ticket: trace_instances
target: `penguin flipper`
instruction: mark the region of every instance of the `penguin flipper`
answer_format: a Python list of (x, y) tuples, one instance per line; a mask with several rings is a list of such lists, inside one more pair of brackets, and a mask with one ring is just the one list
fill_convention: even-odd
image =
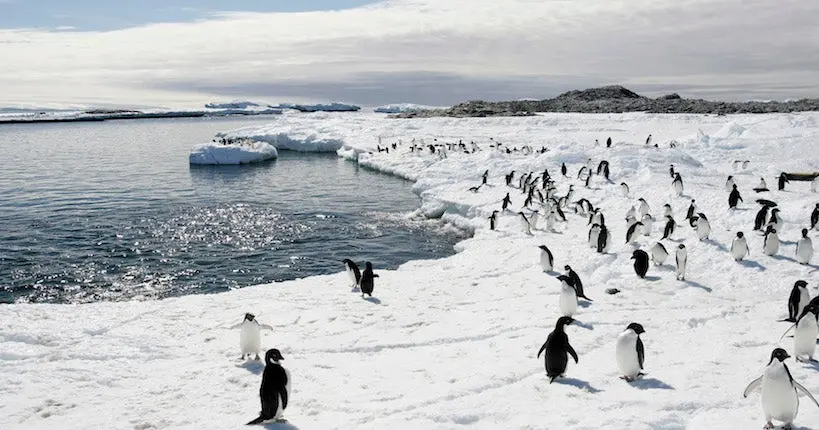
[(537, 357), (538, 359), (540, 356), (546, 348), (548, 343), (548, 338), (547, 340), (542, 346), (538, 352)]
[(763, 376), (759, 376), (759, 377), (750, 382), (743, 392), (743, 397), (747, 397), (750, 393), (757, 389), (761, 387), (762, 379), (763, 381)]
[(572, 356), (576, 363), (579, 363), (578, 357), (575, 351), (571, 345), (567, 342), (566, 346), (567, 350), (568, 353)]
[(636, 344), (636, 348), (638, 359), (639, 365), (641, 370), (644, 369), (644, 346), (642, 340), (638, 337)]
[(807, 397), (811, 399), (816, 406), (819, 407), (819, 403), (809, 391), (803, 386), (799, 383), (795, 381), (793, 381), (794, 386), (799, 394), (799, 392), (800, 392)]
[(260, 416), (253, 420), (245, 424), (248, 425), (253, 425), (260, 424), (267, 419), (262, 415), (260, 415)]

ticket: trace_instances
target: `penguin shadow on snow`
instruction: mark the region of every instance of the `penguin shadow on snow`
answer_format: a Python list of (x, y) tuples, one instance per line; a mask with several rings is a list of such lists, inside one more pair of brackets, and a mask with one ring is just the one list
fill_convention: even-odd
[(644, 277), (644, 280), (654, 282), (661, 280), (662, 278), (658, 276), (648, 275)]
[(670, 390), (675, 390), (675, 387), (671, 386), (666, 383), (655, 378), (640, 378), (636, 380), (629, 384), (641, 390), (655, 389)]
[(370, 302), (374, 304), (380, 305), (382, 303), (381, 300), (376, 297), (365, 297), (367, 298), (363, 298), (363, 300)]
[(590, 307), (592, 303), (587, 301), (579, 301), (578, 303), (578, 307), (586, 309), (584, 308), (586, 308)]
[(790, 257), (778, 254), (771, 256), (770, 257), (776, 260), (783, 261), (791, 261), (791, 262), (799, 264), (796, 260)]
[(693, 287), (702, 289), (709, 293), (713, 291), (712, 288), (706, 286), (699, 283), (695, 281), (687, 280), (683, 282), (688, 285)]
[(581, 321), (575, 319), (573, 323), (572, 324), (576, 326), (590, 331), (594, 330), (594, 328), (592, 324)]
[(237, 368), (242, 368), (247, 370), (255, 375), (261, 375), (263, 371), (265, 366), (263, 361), (259, 360), (247, 360), (244, 362), (236, 365)]
[(273, 422), (269, 423), (263, 424), (261, 426), (266, 429), (271, 430), (298, 430), (299, 428), (288, 422)]
[(738, 263), (743, 266), (749, 268), (753, 268), (761, 270), (759, 271), (763, 271), (767, 270), (765, 266), (762, 265), (756, 261), (744, 260), (744, 259), (738, 262)]
[(554, 380), (554, 384), (558, 384), (572, 386), (588, 392), (594, 394), (604, 391), (591, 386), (589, 382), (581, 380), (574, 378), (570, 378), (562, 377)]
[(701, 241), (704, 243), (706, 243), (717, 247), (720, 251), (727, 252), (730, 250), (723, 244), (718, 242), (713, 239), (708, 238)]

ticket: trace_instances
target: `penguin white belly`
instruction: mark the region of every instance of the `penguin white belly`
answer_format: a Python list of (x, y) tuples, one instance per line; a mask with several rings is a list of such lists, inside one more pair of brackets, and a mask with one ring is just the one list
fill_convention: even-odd
[(641, 372), (636, 347), (637, 336), (634, 332), (630, 331), (622, 333), (618, 336), (616, 347), (616, 356), (618, 367), (622, 376), (634, 378)]
[(819, 192), (819, 177), (816, 177), (811, 183), (811, 191), (814, 192)]
[(578, 303), (577, 302), (577, 295), (575, 291), (572, 287), (568, 286), (562, 286), (561, 292), (559, 300), (559, 304), (560, 310), (563, 316), (572, 316), (576, 312)]
[(542, 268), (544, 272), (549, 272), (553, 269), (552, 264), (547, 253), (543, 251), (541, 251), (540, 259), (540, 263)]
[(644, 204), (641, 204), (639, 208), (639, 214), (641, 218), (645, 216), (649, 212), (649, 208), (648, 205)]
[(770, 234), (764, 243), (764, 254), (771, 256), (775, 255), (778, 251), (779, 246), (779, 242), (778, 237), (774, 234)]
[(260, 327), (255, 323), (245, 321), (241, 326), (240, 337), (240, 348), (242, 354), (248, 354), (250, 353), (259, 354), (261, 347), (261, 340)]
[(655, 265), (658, 266), (662, 265), (668, 256), (668, 253), (665, 251), (657, 243), (652, 249), (652, 259)]
[(673, 186), (675, 192), (678, 196), (682, 194), (683, 190), (683, 188), (682, 183), (678, 182), (674, 182)]
[(798, 308), (797, 316), (801, 315), (804, 309), (810, 301), (811, 299), (810, 295), (807, 289), (808, 288), (800, 288), (800, 300)]
[(737, 261), (742, 260), (747, 254), (747, 246), (744, 240), (735, 239), (732, 244), (731, 251), (733, 258)]
[(357, 283), (355, 274), (353, 270), (352, 270), (348, 265), (346, 270), (352, 284), (356, 284)]
[(539, 213), (535, 212), (533, 212), (530, 216), (529, 222), (530, 226), (531, 229), (535, 229), (537, 228), (537, 224), (540, 218)]
[(698, 238), (701, 240), (705, 239), (709, 236), (711, 231), (710, 224), (706, 221), (700, 220), (697, 224), (697, 228)]
[[(291, 398), (291, 378), (290, 373), (287, 369), (283, 367), (287, 377), (287, 382), (285, 386), (285, 390), (287, 394), (288, 400), (288, 406)], [(280, 420), (283, 414), (284, 410), (281, 396), (278, 394), (276, 394), (278, 398), (278, 407), (275, 416), (275, 420)]]
[(603, 253), (605, 253), (609, 250), (612, 239), (611, 233), (607, 230), (606, 235), (606, 241), (605, 245), (602, 250)]
[(815, 352), (817, 334), (819, 334), (819, 327), (813, 317), (813, 314), (809, 314), (802, 318), (797, 325), (794, 336), (794, 355), (799, 358), (807, 357), (812, 359)]
[(809, 238), (802, 238), (797, 242), (796, 259), (800, 264), (805, 264), (809, 263), (814, 253), (812, 242)]
[(770, 366), (766, 369), (762, 384), (761, 393), (762, 408), (767, 420), (774, 419), (787, 423), (791, 423), (795, 418), (797, 414), (798, 404), (798, 400), (795, 388), (791, 383), (783, 366)]
[(642, 230), (644, 236), (648, 236), (651, 234), (653, 226), (653, 221), (649, 218), (644, 218), (642, 221), (643, 225)]
[(592, 248), (597, 248), (598, 244), (599, 232), (599, 230), (594, 229), (589, 236), (589, 247)]

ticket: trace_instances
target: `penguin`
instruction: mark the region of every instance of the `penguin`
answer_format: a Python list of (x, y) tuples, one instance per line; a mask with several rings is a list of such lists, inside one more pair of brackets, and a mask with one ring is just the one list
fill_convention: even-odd
[(757, 193), (770, 191), (767, 187), (766, 180), (765, 182), (764, 178), (760, 178), (760, 181), (756, 188), (753, 188), (753, 191), (757, 192)]
[(739, 231), (741, 232), (737, 232), (736, 236), (732, 243), (730, 251), (735, 261), (740, 261), (746, 257), (749, 253), (749, 249), (743, 232)]
[(789, 183), (786, 173), (783, 172), (779, 175), (778, 180), (778, 189), (779, 191), (783, 191), (786, 183)]
[(794, 338), (794, 356), (796, 360), (801, 362), (806, 361), (817, 363), (814, 357), (817, 341), (817, 336), (819, 333), (819, 307), (815, 304), (810, 304), (805, 307), (797, 320)]
[(668, 256), (668, 253), (665, 247), (659, 241), (651, 248), (651, 256), (655, 266), (659, 266), (662, 265)]
[(495, 230), (497, 226), (497, 215), (499, 211), (495, 210), (494, 210), (490, 216), (489, 218), (490, 224), (490, 230)]
[(601, 228), (599, 224), (595, 223), (591, 227), (588, 234), (588, 243), (590, 248), (598, 249), (598, 241)]
[(628, 228), (626, 236), (626, 244), (633, 242), (637, 236), (644, 226), (641, 222), (635, 222)]
[(519, 217), (520, 215), (521, 225), (522, 231), (527, 235), (532, 235), (531, 230), (530, 223), (528, 219), (523, 212), (518, 212)]
[(566, 201), (571, 201), (572, 198), (574, 194), (573, 185), (569, 185), (569, 188), (565, 197), (566, 199)]
[(482, 184), (480, 185), (486, 185), (487, 183), (489, 171), (488, 168), (482, 175)]
[(761, 402), (763, 411), (767, 422), (763, 429), (774, 429), (773, 420), (777, 420), (785, 423), (785, 428), (789, 429), (797, 415), (799, 402), (798, 396), (799, 392), (809, 398), (819, 407), (819, 403), (806, 388), (794, 380), (784, 360), (791, 357), (783, 348), (777, 348), (772, 351), (769, 363), (761, 376), (750, 382), (743, 392), (743, 397), (747, 398), (750, 393), (761, 387)]
[(710, 224), (706, 217), (703, 213), (698, 213), (696, 224), (696, 229), (699, 240), (703, 240), (708, 239), (710, 234), (711, 230)]
[[(810, 219), (811, 229), (815, 229), (819, 230), (819, 203), (817, 203), (814, 209), (811, 214)], [(816, 178), (819, 179), (819, 177)]]
[(362, 274), (360, 282), (360, 287), (362, 294), (363, 298), (365, 294), (372, 297), (372, 293), (374, 288), (374, 279), (380, 276), (373, 273), (372, 262), (365, 262), (365, 269)]
[(537, 246), (540, 250), (540, 264), (544, 272), (552, 272), (554, 265), (553, 256), (550, 250), (544, 245)]
[(796, 250), (796, 260), (801, 264), (808, 264), (813, 256), (814, 252), (812, 241), (808, 236), (808, 229), (803, 228), (801, 232), (802, 236), (797, 243)]
[(744, 160), (742, 163), (742, 168), (743, 170), (747, 169), (747, 168), (749, 164), (750, 160)]
[(601, 225), (600, 229), (600, 233), (598, 234), (597, 253), (605, 253), (608, 251), (611, 240), (611, 234), (605, 225)]
[(361, 273), (359, 268), (356, 263), (349, 259), (344, 259), (343, 262), (345, 265), (346, 271), (352, 283), (351, 287), (357, 287), (360, 281), (361, 277)]
[(567, 177), (567, 168), (565, 164), (566, 163), (562, 163), (561, 168), (561, 172), (564, 177)]
[(242, 354), (240, 359), (244, 360), (246, 356), (250, 357), (251, 354), (255, 354), (255, 360), (260, 360), (259, 354), (261, 351), (261, 329), (264, 328), (272, 331), (274, 327), (264, 324), (260, 324), (254, 315), (250, 313), (246, 313), (242, 322), (230, 328), (235, 329), (240, 327), (240, 335), (239, 340), (240, 350)]
[(529, 221), (530, 227), (531, 229), (535, 229), (537, 228), (537, 224), (539, 220), (540, 216), (540, 214), (538, 210), (532, 210), (532, 212), (529, 217)]
[(685, 280), (685, 272), (687, 260), (687, 252), (686, 248), (683, 244), (679, 244), (678, 248), (676, 252), (676, 276), (677, 280)]
[(625, 216), (626, 219), (635, 219), (636, 221), (636, 214), (637, 216), (636, 210), (634, 206), (631, 206), (629, 210), (627, 212)]
[(665, 204), (664, 207), (663, 217), (672, 216), (673, 213), (672, 208), (670, 204)]
[(679, 173), (675, 173), (675, 177), (672, 183), (672, 186), (676, 195), (680, 197), (683, 193), (684, 189), (683, 185), (683, 181), (680, 174)]
[(546, 341), (542, 346), (537, 355), (537, 359), (545, 351), (544, 359), (545, 363), (545, 367), (550, 384), (558, 377), (562, 377), (565, 373), (568, 362), (568, 355), (572, 356), (576, 363), (579, 363), (577, 354), (569, 342), (568, 336), (565, 332), (565, 326), (574, 323), (574, 318), (563, 316), (558, 319), (554, 330), (548, 336)]
[(612, 144), (612, 140), (611, 137), (608, 137), (606, 143), (606, 147), (609, 148), (610, 148)]
[(685, 219), (687, 220), (693, 217), (696, 212), (696, 206), (695, 201), (696, 200), (692, 199), (687, 211)]
[(639, 278), (644, 279), (646, 275), (649, 265), (649, 259), (648, 254), (644, 251), (638, 249), (633, 252), (631, 259), (634, 259), (634, 269)]
[(729, 192), (732, 190), (735, 183), (734, 179), (732, 175), (729, 175), (726, 181), (725, 186), (725, 190)]
[(666, 226), (665, 224), (663, 235), (661, 239), (665, 239), (670, 238), (670, 237), (674, 232), (676, 224), (674, 220), (671, 216), (666, 216)]
[(291, 389), (291, 377), (289, 371), (278, 363), (284, 359), (278, 349), (269, 349), (265, 355), (265, 367), (263, 372), (262, 381), (259, 392), (261, 403), (261, 411), (259, 417), (247, 423), (247, 425), (251, 425), (260, 424), (266, 421), (274, 419), (278, 422), (282, 422), (281, 416), (288, 405)]
[(637, 323), (630, 323), (624, 331), (617, 336), (616, 351), (616, 358), (618, 367), (621, 374), (621, 378), (628, 382), (631, 382), (644, 375), (642, 371), (644, 368), (644, 346), (640, 336), (645, 331), (642, 325)]
[(729, 202), (729, 209), (734, 209), (736, 208), (739, 201), (743, 201), (739, 192), (736, 185), (733, 185), (733, 189), (729, 195), (728, 204)]
[(779, 215), (780, 210), (777, 208), (772, 208), (771, 211), (771, 215), (768, 221), (768, 226), (773, 226), (776, 231), (782, 231), (784, 221)]
[(502, 208), (501, 210), (505, 211), (511, 203), (511, 200), (510, 195), (507, 191), (507, 193), (503, 200), (502, 201)]
[(673, 180), (675, 173), (674, 164), (670, 164), (669, 171), (670, 176)]
[(647, 146), (651, 144), (652, 139), (652, 135), (650, 134), (649, 134), (646, 140), (645, 145), (647, 145)]
[(561, 282), (561, 291), (559, 297), (559, 307), (561, 315), (570, 317), (577, 311), (578, 301), (578, 295), (576, 287), (570, 277), (565, 275), (561, 275), (557, 277)]
[(629, 195), (629, 189), (628, 185), (624, 182), (621, 182), (620, 186), (622, 193), (624, 197), (628, 197)]
[(803, 280), (797, 280), (794, 285), (790, 294), (788, 302), (788, 311), (789, 315), (787, 319), (782, 320), (795, 323), (797, 319), (802, 313), (804, 309), (810, 302), (810, 294), (807, 288), (807, 282)]
[(763, 251), (766, 255), (771, 256), (775, 255), (778, 251), (779, 245), (779, 241), (776, 230), (773, 226), (769, 225), (767, 229), (765, 234), (763, 247)]
[(650, 213), (650, 207), (646, 201), (642, 198), (639, 199), (640, 205), (638, 211), (641, 218)]
[(654, 220), (651, 214), (645, 214), (640, 222), (643, 224), (642, 232), (644, 236), (648, 236), (651, 234)]
[(755, 217), (754, 228), (752, 230), (757, 231), (761, 230), (767, 219), (769, 208), (769, 206), (763, 206), (757, 213)]
[(576, 272), (568, 265), (565, 265), (564, 268), (566, 271), (566, 275), (572, 280), (571, 284), (577, 292), (577, 296), (586, 300), (593, 301), (585, 296), (583, 284)]

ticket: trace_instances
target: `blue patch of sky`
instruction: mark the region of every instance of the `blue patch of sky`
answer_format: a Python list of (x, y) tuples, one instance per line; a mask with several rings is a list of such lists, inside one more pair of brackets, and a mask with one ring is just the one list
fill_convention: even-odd
[(217, 12), (299, 12), (321, 10), (335, 10), (346, 9), (378, 2), (374, 0), (178, 0), (0, 0), (0, 28), (9, 29), (32, 28), (86, 31), (112, 30), (162, 22), (187, 22), (206, 18)]

